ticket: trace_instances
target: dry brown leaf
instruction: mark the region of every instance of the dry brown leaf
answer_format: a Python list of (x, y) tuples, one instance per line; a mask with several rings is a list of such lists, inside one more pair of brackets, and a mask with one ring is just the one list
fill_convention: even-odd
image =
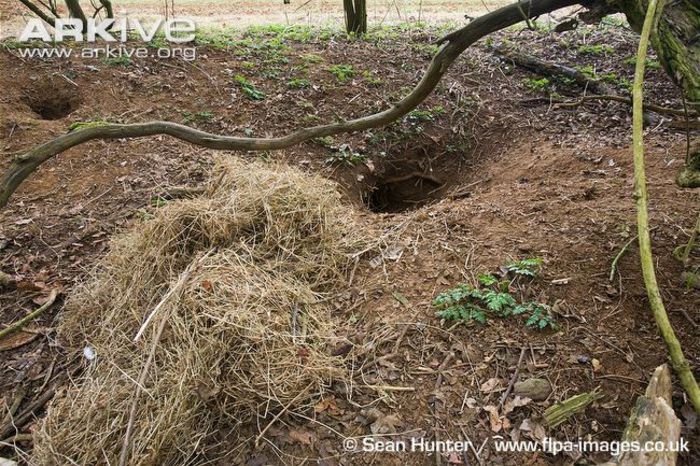
[(400, 426), (402, 423), (397, 415), (388, 415), (378, 418), (370, 427), (370, 429), (373, 434), (388, 434), (397, 432), (397, 426)]
[(312, 442), (315, 438), (314, 434), (309, 430), (301, 428), (295, 429), (290, 429), (288, 433), (288, 437), (293, 441), (307, 445), (311, 445)]
[(482, 408), (489, 413), (489, 419), (492, 431), (496, 433), (503, 429), (503, 423), (500, 417), (498, 407), (491, 405), (489, 405)]
[(490, 379), (485, 382), (486, 383), (481, 384), (480, 391), (483, 393), (490, 393), (494, 391), (500, 384), (501, 380), (497, 378), (490, 378)]
[(505, 403), (504, 408), (504, 416), (511, 412), (516, 408), (525, 406), (529, 404), (532, 400), (529, 398), (516, 395), (514, 398), (510, 399)]
[(39, 334), (35, 332), (23, 331), (18, 331), (3, 338), (0, 342), (0, 351), (6, 351), (18, 348), (29, 343), (35, 339)]
[(340, 411), (336, 403), (335, 398), (331, 397), (323, 399), (314, 406), (314, 411), (317, 413), (321, 413), (327, 411), (332, 414), (336, 414)]

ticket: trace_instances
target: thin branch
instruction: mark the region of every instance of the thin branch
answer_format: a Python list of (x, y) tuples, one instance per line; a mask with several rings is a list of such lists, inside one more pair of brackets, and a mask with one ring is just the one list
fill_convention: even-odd
[[(630, 97), (614, 95), (585, 95), (575, 102), (567, 102), (555, 99), (552, 101), (558, 104), (559, 107), (577, 107), (587, 101), (601, 100), (614, 101), (632, 105), (632, 101)], [(649, 103), (644, 104), (644, 109), (660, 114), (666, 114), (680, 116), (685, 116), (689, 114), (683, 109), (677, 109)], [(690, 113), (689, 116), (697, 116), (697, 113)]]
[(633, 141), (635, 196), (637, 203), (637, 221), (641, 266), (650, 306), (660, 332), (667, 346), (674, 369), (680, 380), (682, 386), (687, 393), (696, 412), (700, 414), (700, 390), (672, 327), (665, 309), (656, 278), (651, 248), (648, 215), (648, 197), (646, 183), (643, 137), (643, 87), (644, 73), (649, 37), (655, 21), (656, 14), (657, 0), (650, 0), (642, 29), (638, 51), (633, 88)]
[(12, 325), (0, 331), (0, 340), (5, 337), (20, 330), (30, 322), (36, 318), (52, 306), (55, 301), (58, 294), (58, 290), (54, 288), (51, 292), (46, 302), (36, 310), (28, 314)]
[(314, 138), (350, 132), (362, 131), (387, 125), (409, 113), (430, 95), (450, 66), (466, 48), (484, 36), (522, 21), (521, 10), (523, 6), (528, 6), (527, 10), (532, 17), (577, 4), (579, 0), (531, 0), (510, 5), (478, 18), (461, 29), (442, 38), (438, 43), (445, 44), (434, 57), (421, 80), (409, 94), (390, 108), (381, 112), (351, 120), (297, 130), (285, 136), (273, 138), (250, 138), (216, 135), (176, 123), (159, 121), (130, 124), (109, 124), (81, 128), (59, 137), (15, 158), (8, 170), (0, 180), (0, 208), (4, 207), (12, 194), (23, 181), (44, 162), (71, 148), (95, 139), (110, 139), (133, 138), (160, 135), (168, 135), (190, 143), (212, 149), (225, 150), (274, 150), (283, 149)]
[(24, 5), (37, 16), (52, 27), (55, 27), (55, 19), (49, 16), (37, 6), (28, 0), (19, 0)]

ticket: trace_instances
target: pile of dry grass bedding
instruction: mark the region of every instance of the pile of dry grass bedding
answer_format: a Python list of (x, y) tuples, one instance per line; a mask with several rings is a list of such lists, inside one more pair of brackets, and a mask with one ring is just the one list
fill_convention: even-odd
[(351, 254), (360, 248), (361, 229), (351, 208), (342, 202), (333, 183), (284, 166), (220, 159), (205, 194), (193, 199), (169, 202), (147, 220), (112, 241), (110, 252), (101, 260), (88, 280), (70, 295), (59, 328), (59, 341), (74, 351), (95, 353), (81, 377), (56, 397), (36, 434), (32, 461), (38, 464), (119, 464), (142, 465), (199, 463), (210, 437), (222, 424), (233, 425), (255, 422), (256, 416), (270, 416), (284, 408), (292, 410), (322, 393), (331, 381), (348, 379), (341, 360), (330, 355), (336, 339), (325, 296), (345, 282)]

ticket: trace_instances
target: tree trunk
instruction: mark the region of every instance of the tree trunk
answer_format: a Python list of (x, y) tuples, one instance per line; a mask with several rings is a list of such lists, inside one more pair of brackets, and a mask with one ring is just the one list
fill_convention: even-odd
[[(661, 15), (656, 30), (652, 32), (651, 44), (664, 68), (669, 75), (683, 90), (688, 101), (696, 103), (700, 102), (700, 42), (697, 35), (700, 30), (700, 3), (696, 0), (667, 0), (659, 4)], [(648, 4), (648, 0), (606, 0), (610, 6), (625, 14), (633, 30), (640, 32)]]
[[(696, 110), (700, 109), (700, 2), (696, 0), (666, 0), (660, 4), (661, 15), (656, 29), (651, 36), (651, 44), (665, 70), (672, 79), (683, 91), (689, 109)], [(686, 165), (678, 175), (677, 182), (679, 186), (689, 188), (700, 188), (700, 138), (696, 138), (687, 160)], [(643, 22), (648, 0), (604, 0), (611, 7), (624, 13), (633, 29), (639, 33)]]
[(352, 33), (358, 35), (366, 33), (367, 29), (367, 23), (366, 0), (344, 0), (345, 20), (347, 34)]
[(78, 0), (65, 0), (65, 3), (68, 9), (70, 16), (74, 18), (81, 20), (83, 27), (82, 32), (86, 32), (87, 28), (87, 18)]

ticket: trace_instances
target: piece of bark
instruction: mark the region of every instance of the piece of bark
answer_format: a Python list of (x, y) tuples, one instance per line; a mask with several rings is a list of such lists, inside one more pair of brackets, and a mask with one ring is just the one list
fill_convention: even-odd
[[(638, 442), (643, 449), (646, 442), (662, 442), (669, 446), (678, 445), (680, 435), (681, 423), (671, 407), (671, 372), (666, 364), (656, 368), (644, 395), (638, 398), (632, 412), (626, 429), (622, 437), (623, 442)], [(676, 464), (677, 451), (628, 451), (620, 454), (620, 456), (601, 466), (672, 466)]]

